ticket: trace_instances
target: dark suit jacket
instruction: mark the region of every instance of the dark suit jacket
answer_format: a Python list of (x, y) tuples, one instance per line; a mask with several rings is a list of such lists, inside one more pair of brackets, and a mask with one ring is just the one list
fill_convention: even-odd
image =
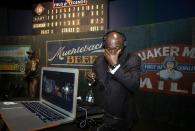
[(128, 123), (137, 119), (137, 115), (136, 106), (135, 102), (134, 97), (135, 92), (139, 89), (140, 81), (140, 71), (141, 59), (137, 55), (129, 54), (125, 48), (122, 53), (119, 57), (119, 63), (121, 66), (115, 73), (113, 76), (109, 71), (108, 73), (108, 65), (103, 55), (99, 56), (96, 60), (94, 64), (94, 71), (96, 72), (97, 78), (96, 84), (94, 88), (95, 98), (96, 102), (105, 109), (106, 113), (119, 117), (123, 119)]

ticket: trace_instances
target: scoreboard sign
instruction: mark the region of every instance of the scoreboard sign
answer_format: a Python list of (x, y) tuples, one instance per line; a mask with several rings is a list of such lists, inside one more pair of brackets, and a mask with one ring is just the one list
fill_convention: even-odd
[(54, 8), (61, 7), (67, 7), (76, 6), (83, 5), (87, 5), (87, 0), (53, 0), (53, 6)]
[(41, 3), (34, 5), (33, 10), (33, 18), (32, 29), (33, 35), (54, 34), (74, 33), (85, 32), (91, 32), (102, 31), (107, 29), (107, 11), (108, 9), (107, 4), (108, 6), (107, 0), (55, 0), (52, 2)]

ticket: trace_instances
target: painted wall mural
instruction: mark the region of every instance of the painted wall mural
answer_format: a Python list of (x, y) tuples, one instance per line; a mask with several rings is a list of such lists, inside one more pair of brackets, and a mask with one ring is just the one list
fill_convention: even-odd
[(27, 46), (23, 45), (25, 46), (13, 45), (8, 45), (4, 46), (0, 46), (0, 73), (3, 74), (3, 73), (8, 74), (24, 74), (25, 67), (25, 63), (26, 63), (28, 59), (26, 53), (30, 48), (30, 46)]
[(167, 45), (149, 48), (144, 49), (137, 52), (136, 52), (141, 58), (143, 63), (142, 64), (142, 69), (143, 73), (141, 79), (140, 88), (145, 91), (158, 92), (167, 93), (171, 94), (175, 93), (191, 95), (195, 95), (195, 78), (194, 80), (195, 72), (195, 47), (190, 45), (184, 44), (170, 44), (172, 45)]

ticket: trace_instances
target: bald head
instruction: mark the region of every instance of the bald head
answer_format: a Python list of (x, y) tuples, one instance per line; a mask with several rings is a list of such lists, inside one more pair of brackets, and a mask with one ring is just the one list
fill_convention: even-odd
[(116, 32), (111, 32), (109, 33), (108, 33), (105, 39), (105, 45), (106, 49), (108, 46), (109, 48), (116, 47), (121, 47), (122, 43), (123, 45), (124, 39), (123, 37), (120, 33)]
[(125, 40), (123, 35), (120, 33), (116, 31), (111, 32), (107, 33), (104, 39), (105, 43), (104, 42), (105, 46), (104, 44), (105, 47), (103, 48), (107, 49), (110, 53), (116, 53), (117, 51), (117, 50), (121, 49)]

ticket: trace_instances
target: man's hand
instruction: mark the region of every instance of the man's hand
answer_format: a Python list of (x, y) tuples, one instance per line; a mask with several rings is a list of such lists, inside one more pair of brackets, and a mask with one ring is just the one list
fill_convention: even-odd
[(118, 58), (121, 51), (121, 49), (117, 50), (113, 50), (109, 51), (108, 49), (105, 49), (104, 55), (106, 60), (107, 60), (108, 64), (111, 65), (116, 65), (118, 62)]

